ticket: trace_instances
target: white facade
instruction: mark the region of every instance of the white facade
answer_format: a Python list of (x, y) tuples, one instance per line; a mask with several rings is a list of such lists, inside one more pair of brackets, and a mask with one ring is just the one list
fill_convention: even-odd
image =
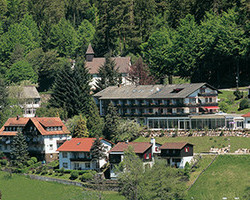
[[(92, 77), (91, 81), (90, 82), (91, 89), (95, 89), (96, 87), (97, 81), (101, 79), (100, 78), (97, 74), (93, 74)], [(127, 79), (128, 74), (122, 74), (121, 85), (129, 85), (133, 84)]]
[(193, 156), (189, 156), (187, 157), (183, 157), (179, 158), (181, 157), (176, 158), (172, 157), (168, 159), (170, 159), (170, 166), (176, 166), (178, 168), (182, 168), (182, 169), (184, 168), (186, 163), (189, 162), (187, 163), (191, 163), (192, 159), (193, 161)]
[[(97, 169), (97, 165), (95, 160), (93, 160), (91, 155), (90, 152), (81, 152), (77, 151), (73, 152), (74, 151), (68, 152), (64, 151), (60, 151), (59, 154), (59, 167), (61, 168), (74, 170), (72, 169), (83, 170)], [(104, 140), (101, 140), (102, 145), (103, 144), (105, 152), (106, 158), (99, 160), (99, 166), (100, 168), (104, 166), (107, 162), (108, 156), (108, 151), (112, 148), (110, 143)]]
[(250, 129), (250, 117), (245, 117), (244, 124), (244, 128), (249, 129)]
[(56, 150), (60, 147), (57, 145), (59, 145), (58, 141), (64, 141), (69, 140), (73, 137), (70, 135), (66, 135), (67, 134), (63, 135), (51, 135), (43, 136), (44, 146), (45, 155), (46, 154), (60, 153)]

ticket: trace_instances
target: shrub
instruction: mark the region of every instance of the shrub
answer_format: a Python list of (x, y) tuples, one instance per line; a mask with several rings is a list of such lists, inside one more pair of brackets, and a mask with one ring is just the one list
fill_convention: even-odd
[(90, 173), (86, 173), (81, 176), (80, 179), (82, 182), (85, 181), (92, 180), (94, 176), (93, 174), (89, 172)]
[(30, 160), (27, 161), (27, 165), (30, 166), (34, 165), (34, 161), (30, 159)]
[(52, 175), (53, 174), (53, 170), (51, 168), (48, 172), (48, 175)]
[(48, 171), (47, 170), (43, 170), (41, 173), (41, 175), (44, 175), (48, 173)]
[(8, 162), (6, 159), (2, 159), (1, 161), (0, 159), (0, 163), (2, 166), (6, 166)]
[(31, 157), (30, 160), (32, 160), (34, 164), (38, 162), (36, 161), (38, 161), (36, 157)]
[(227, 112), (229, 108), (228, 104), (226, 104), (226, 103), (222, 101), (222, 102), (219, 103), (219, 107), (221, 111), (226, 113)]
[(64, 168), (63, 166), (62, 168), (57, 171), (61, 173), (63, 174), (65, 169)]
[(73, 180), (77, 179), (79, 175), (78, 171), (74, 170), (70, 173), (70, 176), (71, 174), (70, 179)]
[(239, 105), (239, 110), (241, 110), (246, 109), (250, 107), (250, 103), (247, 99), (243, 99), (243, 101), (242, 99)]
[(233, 94), (235, 95), (235, 99), (238, 100), (242, 98), (243, 98), (243, 92), (240, 92), (237, 88), (236, 92), (235, 90)]

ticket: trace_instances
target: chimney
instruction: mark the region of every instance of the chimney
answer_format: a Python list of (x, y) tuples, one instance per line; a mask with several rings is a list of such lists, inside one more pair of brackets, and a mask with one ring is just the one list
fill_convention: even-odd
[(152, 145), (152, 153), (153, 153), (157, 152), (155, 150), (156, 145), (155, 144), (155, 138), (152, 137), (150, 142)]
[(127, 140), (124, 142), (127, 144), (130, 142)]
[(17, 115), (16, 120), (19, 120), (20, 116), (19, 118), (19, 115)]

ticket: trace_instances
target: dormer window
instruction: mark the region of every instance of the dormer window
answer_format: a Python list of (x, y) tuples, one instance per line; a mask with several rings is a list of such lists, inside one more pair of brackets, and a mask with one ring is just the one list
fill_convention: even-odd
[(170, 93), (178, 93), (185, 88), (177, 88), (173, 89), (174, 90)]
[(49, 131), (55, 131), (60, 130), (58, 131), (62, 130), (62, 127), (60, 126), (57, 126), (53, 127), (47, 127), (46, 130)]

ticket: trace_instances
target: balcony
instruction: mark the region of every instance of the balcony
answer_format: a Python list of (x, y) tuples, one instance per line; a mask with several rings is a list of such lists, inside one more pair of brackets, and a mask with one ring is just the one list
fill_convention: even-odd
[(208, 97), (214, 97), (218, 95), (219, 94), (213, 93), (198, 93), (198, 96), (206, 97), (210, 96)]
[(121, 116), (126, 117), (162, 117), (177, 116), (186, 116), (190, 114), (188, 113), (178, 112), (180, 113), (129, 113), (121, 114)]
[(93, 159), (89, 157), (87, 158), (88, 157), (83, 158), (79, 157), (74, 157), (76, 158), (70, 158), (70, 161), (90, 161)]
[(202, 103), (198, 104), (198, 105), (203, 106), (218, 106), (218, 103), (214, 102), (206, 102)]

